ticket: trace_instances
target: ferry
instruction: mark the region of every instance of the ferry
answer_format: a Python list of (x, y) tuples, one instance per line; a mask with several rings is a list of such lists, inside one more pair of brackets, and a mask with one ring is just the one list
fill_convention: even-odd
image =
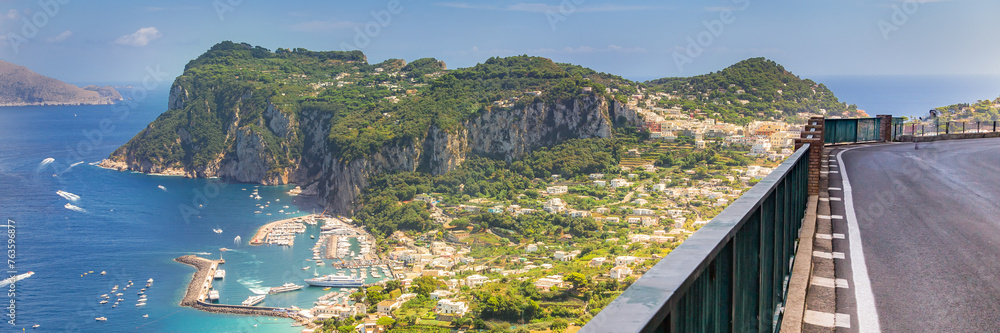
[(218, 290), (210, 290), (208, 296), (209, 300), (212, 301), (217, 301), (219, 298), (219, 294)]
[(288, 292), (302, 289), (305, 286), (301, 285), (297, 285), (293, 283), (286, 283), (281, 286), (277, 287), (271, 287), (269, 290), (269, 294), (275, 294), (284, 292)]
[(226, 271), (221, 269), (217, 269), (214, 275), (214, 279), (224, 279), (226, 275)]
[(242, 303), (243, 306), (252, 306), (258, 304), (262, 302), (266, 296), (267, 295), (254, 295), (250, 296), (244, 301)]
[(5, 286), (16, 282), (25, 279), (34, 275), (34, 271), (29, 271), (29, 272), (11, 277), (5, 279), (1, 281), (0, 282), (0, 286)]
[(363, 280), (358, 278), (341, 275), (326, 275), (326, 276), (310, 279), (306, 279), (305, 282), (312, 286), (327, 287), (361, 287), (363, 284)]

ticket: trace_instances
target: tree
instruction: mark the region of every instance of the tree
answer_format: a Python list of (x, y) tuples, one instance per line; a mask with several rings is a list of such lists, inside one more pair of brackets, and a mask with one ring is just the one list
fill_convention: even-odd
[(572, 283), (574, 289), (586, 288), (588, 283), (587, 278), (582, 274), (578, 272), (574, 272), (567, 275), (565, 280)]
[(354, 332), (355, 326), (348, 325), (345, 325), (338, 327), (337, 330), (342, 333), (345, 333)]
[(374, 305), (380, 302), (386, 298), (385, 294), (382, 293), (383, 289), (381, 286), (372, 286), (367, 289), (366, 294), (367, 302), (372, 305)]
[(378, 319), (376, 323), (380, 326), (387, 327), (391, 327), (395, 324), (395, 320), (391, 317), (386, 316)]
[(416, 293), (425, 297), (429, 297), (430, 293), (437, 289), (437, 280), (432, 277), (428, 276), (422, 276), (414, 279), (411, 285), (410, 290), (411, 292)]
[(560, 318), (556, 318), (553, 322), (550, 328), (554, 332), (561, 332), (565, 330), (568, 326), (568, 324), (565, 319)]
[(385, 283), (385, 287), (384, 290), (388, 291), (392, 292), (391, 291), (399, 289), (401, 290), (403, 287), (402, 283), (398, 280), (390, 280)]

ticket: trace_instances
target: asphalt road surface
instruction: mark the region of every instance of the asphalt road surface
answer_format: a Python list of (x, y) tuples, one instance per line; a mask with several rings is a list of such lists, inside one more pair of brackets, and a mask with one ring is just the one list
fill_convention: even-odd
[[(843, 169), (830, 167), (830, 188), (850, 189), (850, 198), (846, 198), (845, 191), (830, 190), (832, 214), (847, 217), (851, 203), (861, 244), (851, 243), (851, 237), (834, 240), (834, 251), (845, 252), (846, 258), (836, 263), (837, 276), (850, 280), (850, 288), (837, 291), (837, 312), (852, 314), (850, 329), (837, 328), (838, 332), (871, 331), (874, 326), (864, 324), (863, 319), (869, 318), (878, 323), (877, 329), (884, 332), (1000, 332), (1000, 139), (975, 139), (921, 143), (918, 150), (910, 143), (866, 146), (850, 149), (836, 148), (831, 155), (830, 166), (843, 164)], [(852, 233), (850, 217), (834, 221), (834, 233)], [(867, 276), (852, 268), (852, 257), (857, 259), (858, 252), (862, 253)], [(858, 292), (858, 281), (870, 283), (871, 293)], [(845, 187), (841, 173), (846, 173), (850, 187)], [(876, 309), (876, 315), (864, 309)], [(842, 151), (840, 160), (832, 161)]]

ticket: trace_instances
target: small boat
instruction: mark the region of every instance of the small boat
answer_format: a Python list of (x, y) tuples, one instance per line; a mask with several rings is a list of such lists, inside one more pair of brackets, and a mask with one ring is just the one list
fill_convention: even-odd
[(98, 303), (102, 304), (107, 304), (108, 302), (107, 300), (103, 300)]
[(104, 294), (100, 296), (103, 298), (109, 298), (108, 294)]
[(136, 308), (137, 307), (145, 306), (147, 304), (144, 302), (140, 302), (136, 304)]
[(100, 275), (106, 275), (106, 271), (102, 271), (101, 270)]
[(299, 290), (303, 288), (305, 286), (301, 285), (297, 285), (293, 283), (286, 283), (279, 287), (271, 287), (268, 292), (270, 294), (274, 294), (292, 291)]
[(37, 328), (41, 326), (39, 324), (35, 324), (31, 327), (33, 328)]
[(327, 287), (322, 289), (325, 291), (327, 291), (331, 289), (331, 287)]
[(250, 296), (244, 301), (242, 303), (243, 306), (252, 306), (258, 304), (263, 301), (266, 296), (267, 295), (254, 295)]
[(315, 239), (315, 235), (310, 235), (311, 240), (312, 239)]
[(213, 231), (214, 232), (218, 234), (220, 234), (224, 231), (220, 228), (214, 228)]
[(97, 321), (107, 321), (107, 318), (105, 317), (98, 317), (94, 319)]
[(311, 267), (307, 266), (302, 268), (303, 270), (307, 270)]
[(148, 318), (148, 314), (145, 314), (141, 317), (145, 318)]
[(166, 188), (162, 185), (158, 185), (157, 187), (162, 190), (166, 191)]

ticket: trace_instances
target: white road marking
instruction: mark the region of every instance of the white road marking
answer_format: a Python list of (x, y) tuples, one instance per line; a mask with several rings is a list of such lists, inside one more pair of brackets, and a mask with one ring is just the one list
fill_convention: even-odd
[(832, 235), (830, 234), (821, 234), (817, 233), (816, 235), (815, 233), (815, 238), (820, 239), (832, 240)]
[(829, 200), (832, 201), (841, 201), (842, 199), (838, 197), (830, 197)]
[(828, 173), (835, 174), (839, 174), (839, 171), (831, 171)]
[(881, 331), (877, 310), (864, 256), (862, 241), (853, 202), (852, 187), (843, 161), (842, 154), (857, 147), (842, 150), (836, 154), (841, 170), (845, 170), (842, 179), (845, 199), (844, 201), (847, 218), (852, 270), (858, 318), (859, 323), (858, 330), (863, 333)]
[(834, 239), (845, 239), (845, 235), (843, 234), (837, 233), (833, 233), (832, 235)]
[(845, 254), (841, 252), (828, 252), (814, 251), (813, 253), (814, 257), (822, 258), (827, 259), (845, 259)]
[(829, 190), (839, 191), (843, 189), (839, 187), (838, 187), (828, 187), (828, 191)]
[(825, 327), (837, 327), (850, 328), (850, 315), (838, 313), (828, 313), (809, 310), (806, 310), (804, 316), (803, 321), (809, 324)]
[(846, 279), (838, 278), (834, 279), (832, 278), (828, 278), (813, 276), (811, 279), (811, 284), (814, 285), (831, 288), (838, 288), (849, 289), (848, 283)]

